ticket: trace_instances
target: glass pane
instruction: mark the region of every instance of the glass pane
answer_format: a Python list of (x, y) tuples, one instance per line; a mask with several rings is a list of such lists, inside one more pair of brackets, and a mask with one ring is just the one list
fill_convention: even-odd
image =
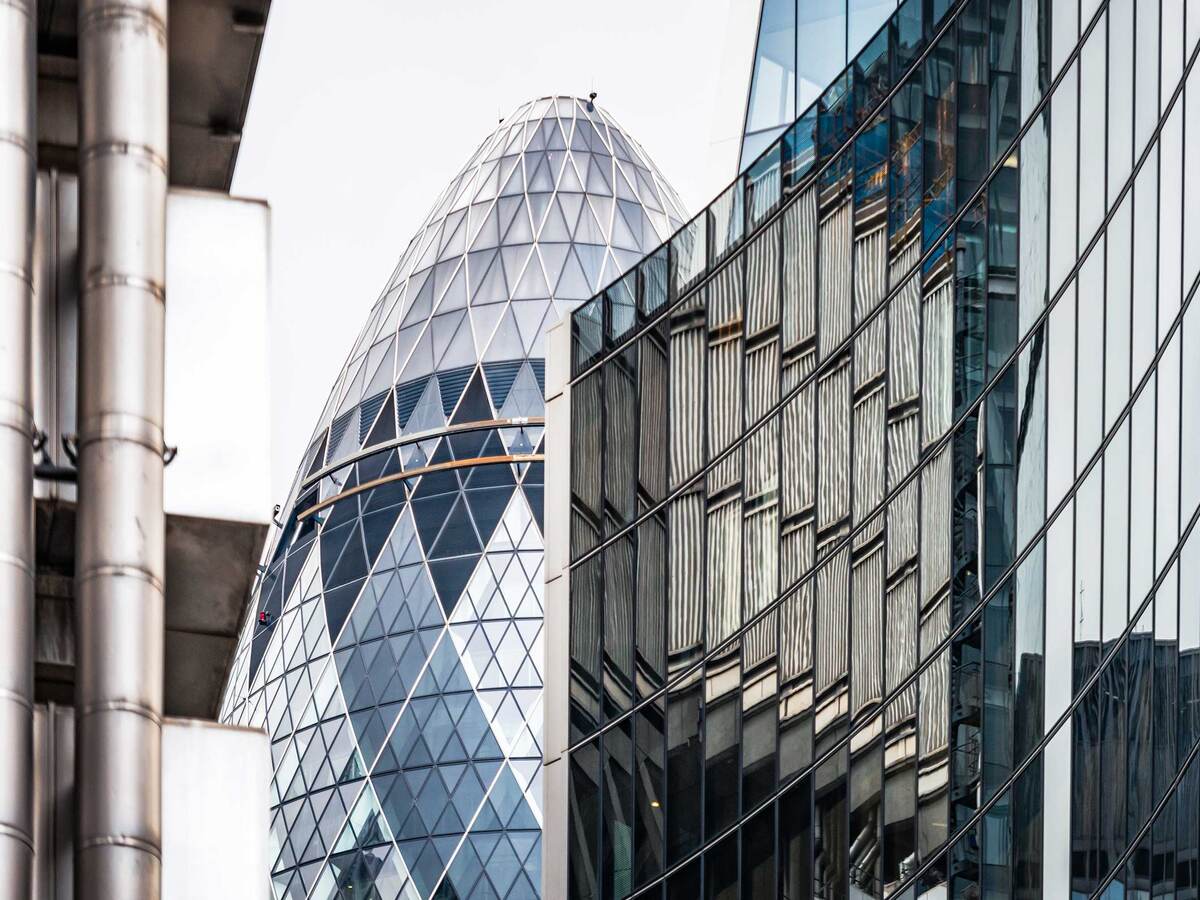
[(750, 132), (760, 131), (792, 121), (795, 117), (795, 59), (796, 45), (795, 24), (796, 0), (765, 0), (762, 6), (760, 24), (745, 131)]

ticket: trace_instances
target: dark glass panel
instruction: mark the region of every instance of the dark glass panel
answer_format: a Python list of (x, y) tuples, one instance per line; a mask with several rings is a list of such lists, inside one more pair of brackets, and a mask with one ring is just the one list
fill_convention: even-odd
[(639, 422), (636, 442), (637, 454), (637, 511), (641, 513), (664, 499), (667, 494), (669, 429), (667, 428), (670, 367), (665, 321), (648, 330), (639, 341), (640, 345), (638, 386)]
[(1017, 157), (1015, 153), (991, 180), (987, 192), (987, 324), (987, 377), (994, 375), (1015, 349), (1019, 335), (1017, 298), (1018, 258), (1019, 249), (1018, 230), (1019, 173), (1017, 167)]
[(572, 743), (591, 735), (600, 724), (602, 626), (601, 617), (602, 589), (602, 557), (598, 555), (587, 560), (572, 571), (570, 583), (570, 701), (570, 730)]
[[(912, 77), (899, 87), (890, 104), (889, 218), (888, 227), (889, 238), (894, 239), (899, 235), (906, 240), (912, 223), (919, 220), (921, 210), (923, 149), (922, 132), (923, 97), (921, 71), (916, 71)], [(919, 0), (907, 0), (911, 4)]]
[(982, 198), (961, 219), (956, 232), (955, 285), (954, 416), (958, 417), (978, 398), (985, 380), (987, 269), (987, 198)]
[[(1105, 669), (1100, 679), (1100, 779), (1096, 795), (1100, 817), (1097, 839), (1095, 877), (1102, 877), (1113, 868), (1127, 844), (1126, 818), (1128, 814), (1128, 800), (1145, 793), (1147, 798), (1151, 771), (1148, 760), (1144, 770), (1128, 764), (1137, 761), (1144, 753), (1149, 732), (1149, 673), (1137, 662), (1141, 653), (1130, 642), (1116, 655)], [(1134, 697), (1131, 692), (1143, 684), (1147, 687), (1145, 697)], [(1134, 728), (1145, 729), (1145, 736), (1137, 737), (1129, 732)], [(1127, 778), (1130, 789), (1127, 796), (1119, 787)], [(1120, 872), (1117, 882), (1124, 881)]]
[(846, 752), (843, 748), (829, 760), (818, 767), (814, 775), (814, 802), (816, 829), (814, 836), (814, 894), (826, 900), (845, 900), (849, 895), (847, 876), (847, 855), (850, 842), (848, 833)]
[(1183, 784), (1169, 797), (1144, 842), (1147, 852), (1143, 857), (1141, 845), (1125, 867), (1130, 872), (1129, 881), (1135, 888), (1142, 889), (1142, 884), (1147, 884), (1151, 896), (1162, 896), (1166, 898), (1175, 898), (1175, 842), (1178, 834), (1176, 820), (1178, 810), (1184, 809), (1184, 815), (1195, 816), (1196, 805), (1194, 799), (1190, 813), (1181, 806)]
[(696, 859), (670, 877), (666, 884), (665, 900), (699, 900), (701, 888), (701, 859)]
[(789, 128), (782, 138), (782, 167), (783, 187), (785, 191), (793, 190), (800, 184), (812, 169), (816, 161), (817, 133), (817, 109), (814, 105)]
[(587, 302), (572, 314), (572, 326), (573, 372), (577, 374), (595, 361), (603, 350), (604, 322), (604, 297), (600, 295)]
[(899, 81), (924, 47), (923, 10), (925, 0), (904, 0), (889, 21), (889, 26), (893, 72), (892, 79), (893, 83)]
[(634, 342), (604, 364), (604, 441), (603, 445), (604, 529), (606, 536), (611, 535), (632, 521), (637, 511), (635, 503), (637, 486), (638, 440), (638, 343)]
[(855, 141), (854, 154), (855, 179), (854, 184), (854, 200), (862, 216), (863, 208), (883, 197), (887, 188), (887, 163), (889, 151), (888, 142), (889, 133), (887, 117), (881, 115), (874, 120), (870, 127), (864, 130)]
[[(851, 753), (849, 828), (848, 874), (852, 896), (882, 898), (880, 847), (883, 764), (883, 743), (879, 740), (874, 740), (866, 746)], [(866, 729), (873, 727), (869, 722)]]
[(968, 0), (958, 17), (958, 81), (955, 113), (957, 122), (956, 148), (957, 204), (960, 209), (982, 184), (990, 165), (990, 150), (988, 137), (989, 115), (989, 0)]
[[(916, 881), (916, 897), (921, 898), (946, 896), (948, 856), (950, 854), (945, 854), (933, 860), (931, 864)], [(912, 895), (907, 894), (903, 895), (906, 899)], [(975, 839), (972, 834), (969, 839)]]
[(641, 306), (644, 316), (651, 316), (667, 303), (668, 263), (668, 249), (664, 246), (645, 258), (640, 265), (641, 279)]
[(1179, 564), (1180, 576), (1179, 633), (1178, 676), (1178, 723), (1177, 728), (1178, 758), (1180, 765), (1186, 753), (1200, 740), (1200, 603), (1196, 602), (1200, 594), (1200, 530), (1194, 527), (1181, 553)]
[(983, 684), (982, 777), (983, 799), (989, 799), (1008, 776), (1013, 766), (1013, 696), (1012, 691), (1013, 625), (1012, 587), (1011, 582), (1002, 586), (989, 601), (984, 611), (983, 646)]
[(705, 900), (738, 900), (738, 835), (732, 834), (705, 853), (704, 862)]
[[(739, 805), (739, 694), (735, 691), (716, 698), (709, 696), (705, 706), (704, 719), (705, 779), (705, 835), (710, 839), (736, 821)], [(738, 657), (732, 656), (732, 672), (720, 660), (708, 665), (708, 682), (732, 679), (736, 687)], [(713, 672), (714, 666), (720, 671)]]
[(636, 556), (635, 535), (627, 534), (604, 549), (603, 648), (602, 664), (604, 715), (606, 720), (617, 716), (631, 708), (634, 693), (633, 676), (634, 564)]
[[(603, 429), (602, 386), (603, 368), (599, 368), (575, 384), (571, 393), (572, 410), (571, 425), (571, 559), (577, 559), (598, 543), (601, 530), (601, 475), (603, 446)], [(423, 493), (429, 476), (420, 480)]]
[(1128, 883), (1136, 889), (1147, 893), (1152, 897), (1174, 898), (1175, 861), (1177, 794), (1172, 794), (1166, 801), (1165, 805), (1155, 821), (1151, 832), (1139, 847), (1139, 852), (1145, 847), (1145, 856), (1139, 859), (1137, 854), (1127, 862)]
[(853, 62), (853, 80), (854, 84), (856, 121), (859, 125), (878, 105), (891, 87), (891, 71), (889, 61), (889, 29), (883, 28), (863, 48)]
[(741, 831), (741, 900), (775, 900), (775, 810), (773, 806), (767, 808), (743, 825)]
[(669, 246), (669, 297), (672, 301), (681, 298), (707, 269), (708, 263), (707, 255), (708, 239), (707, 232), (708, 212), (704, 211), (680, 229), (671, 240)]
[(979, 419), (977, 410), (961, 422), (952, 438), (952, 500), (950, 529), (952, 546), (951, 572), (953, 593), (952, 602), (953, 622), (957, 624), (963, 621), (979, 602), (981, 594), (978, 547), (980, 470), (983, 461), (979, 456), (978, 435)]
[(981, 877), (982, 861), (981, 855), (985, 823), (981, 822), (967, 829), (958, 831), (959, 838), (945, 855), (947, 870), (948, 887), (947, 896), (964, 900), (982, 895), (983, 886)]
[(599, 900), (598, 870), (599, 858), (600, 758), (599, 738), (579, 748), (570, 755), (570, 778), (568, 888), (570, 900)]
[[(1152, 629), (1144, 632), (1142, 624), (1152, 619), (1152, 606), (1139, 621), (1121, 653), (1109, 668), (1122, 661), (1127, 662), (1126, 679), (1123, 694), (1125, 705), (1127, 740), (1122, 748), (1114, 745), (1113, 723), (1107, 720), (1117, 716), (1118, 710), (1106, 707), (1103, 776), (1105, 784), (1112, 784), (1127, 773), (1126, 822), (1111, 824), (1108, 834), (1113, 849), (1123, 845), (1126, 833), (1131, 839), (1148, 818), (1151, 810), (1155, 756), (1153, 727), (1155, 715), (1152, 703), (1154, 683), (1154, 638)], [(1167, 756), (1172, 770), (1168, 778), (1173, 776), (1173, 751)], [(1106, 860), (1105, 872), (1112, 864), (1112, 860)]]
[(638, 273), (636, 269), (627, 273), (608, 288), (604, 295), (608, 306), (606, 345), (616, 347), (637, 324), (639, 303), (638, 293)]
[(851, 70), (844, 70), (826, 89), (818, 101), (818, 143), (820, 159), (825, 162), (846, 142), (853, 130), (854, 122), (854, 95), (851, 89)]
[(812, 896), (814, 885), (812, 815), (812, 787), (811, 778), (807, 776), (787, 789), (778, 802), (779, 844), (779, 900), (806, 900)]
[(916, 867), (916, 807), (917, 763), (915, 749), (915, 691), (910, 690), (893, 700), (885, 712), (886, 727), (883, 776), (884, 780), (881, 868), (882, 893), (886, 897), (893, 895), (900, 884)]
[(1018, 399), (1016, 395), (1017, 367), (1009, 366), (985, 399), (985, 472), (984, 591), (988, 590), (1013, 561), (1016, 550), (1016, 457), (1017, 405)]
[(632, 720), (627, 718), (603, 734), (603, 810), (601, 819), (602, 847), (601, 869), (603, 878), (602, 896), (611, 900), (623, 900), (630, 894), (633, 884), (633, 747), (630, 733)]
[(1012, 853), (1011, 872), (1013, 900), (1038, 900), (1042, 897), (1043, 849), (1043, 768), (1040, 756), (1018, 778), (1012, 789), (1011, 798), (1012, 830)]
[(811, 669), (802, 680), (794, 682), (781, 689), (779, 704), (779, 782), (783, 785), (811, 763), (813, 749), (813, 721), (811, 699)]
[(1200, 762), (1193, 761), (1180, 784), (1176, 796), (1177, 809), (1179, 813), (1176, 817), (1177, 829), (1175, 848), (1175, 885), (1178, 898), (1194, 898), (1200, 895), (1200, 816), (1194, 813), (1200, 807)]
[(993, 166), (1014, 140), (1020, 125), (1020, 94), (1021, 0), (990, 0), (989, 85), (990, 94), (988, 102), (990, 151), (988, 155), (988, 163)]
[[(950, 720), (952, 747), (950, 774), (950, 833), (961, 830), (978, 808), (983, 760), (983, 711), (986, 670), (982, 657), (983, 630), (978, 619), (974, 619), (951, 645), (951, 687)], [(971, 839), (960, 840), (947, 856), (948, 872), (951, 882), (951, 896), (962, 897), (979, 893), (979, 846), (971, 828), (968, 835)]]
[(763, 703), (743, 714), (742, 739), (743, 760), (741, 766), (742, 788), (742, 809), (744, 814), (769, 797), (775, 787), (776, 749), (776, 729), (777, 709), (775, 696), (771, 695)]
[(634, 677), (636, 695), (640, 700), (648, 697), (663, 686), (666, 673), (665, 643), (666, 575), (666, 523), (664, 514), (660, 512), (642, 521), (637, 530), (637, 548)]
[[(1148, 645), (1144, 662), (1148, 669), (1152, 669), (1153, 685), (1151, 692), (1153, 708), (1152, 736), (1154, 777), (1151, 801), (1155, 805), (1161, 800), (1192, 746), (1178, 747), (1177, 727), (1179, 666), (1178, 640), (1179, 622), (1177, 569), (1173, 565), (1160, 585), (1150, 610), (1143, 614), (1142, 623), (1148, 633), (1141, 636)], [(1153, 627), (1145, 620), (1153, 612)], [(1198, 599), (1194, 594), (1189, 602), (1196, 603)]]
[[(1101, 712), (1100, 684), (1096, 683), (1087, 693), (1073, 714), (1072, 725), (1073, 753), (1071, 776), (1072, 781), (1071, 848), (1071, 891), (1088, 895), (1098, 887), (1101, 823), (1100, 792), (1100, 755), (1099, 751)], [(1083, 658), (1094, 653), (1098, 649), (1094, 644), (1090, 647), (1076, 647), (1075, 656), (1077, 671)]]
[(700, 725), (702, 716), (701, 701), (701, 680), (695, 676), (688, 684), (680, 686), (668, 695), (667, 718), (667, 847), (668, 863), (676, 862), (698, 846), (701, 838), (703, 775)]
[(926, 23), (927, 34), (931, 34), (941, 24), (941, 20), (954, 5), (954, 0), (927, 0)]
[(945, 230), (955, 210), (955, 134), (956, 130), (955, 101), (956, 66), (955, 33), (953, 28), (944, 35), (924, 61), (924, 119), (926, 126), (923, 137), (923, 177), (922, 202), (925, 212), (923, 231), (923, 248), (931, 248)]
[(633, 841), (634, 865), (634, 884), (641, 884), (661, 873), (664, 860), (664, 822), (665, 812), (663, 804), (665, 744), (663, 707), (661, 701), (645, 705), (635, 716), (635, 752), (634, 761), (635, 817)]
[(1023, 761), (1040, 741), (1043, 733), (1043, 713), (1045, 670), (1044, 650), (1045, 638), (1045, 545), (1040, 541), (1018, 570), (1014, 585), (1013, 688), (1013, 761)]

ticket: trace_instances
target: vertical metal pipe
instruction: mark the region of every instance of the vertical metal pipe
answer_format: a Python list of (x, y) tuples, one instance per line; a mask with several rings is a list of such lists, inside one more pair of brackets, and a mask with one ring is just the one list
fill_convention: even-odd
[(32, 269), (35, 204), (36, 150), (35, 123), (35, 20), (33, 0), (0, 0), (0, 896), (25, 899), (32, 891), (33, 671), (33, 472), (31, 399)]
[(77, 797), (76, 893), (80, 900), (141, 900), (161, 895), (161, 729), (163, 666), (164, 519), (162, 497), (165, 259), (168, 124), (167, 95), (167, 0), (79, 0), (80, 177), (80, 266), (78, 444), (79, 482), (76, 561), (77, 654), (76, 675), (76, 775)]

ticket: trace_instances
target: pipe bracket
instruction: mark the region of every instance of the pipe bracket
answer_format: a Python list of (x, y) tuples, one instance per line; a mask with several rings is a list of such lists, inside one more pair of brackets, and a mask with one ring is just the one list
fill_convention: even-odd
[(99, 835), (79, 840), (78, 851), (94, 850), (109, 847), (120, 847), (138, 850), (149, 854), (161, 861), (161, 849), (156, 845), (143, 839), (127, 835)]
[(7, 688), (0, 688), (0, 701), (6, 701), (20, 706), (32, 712), (33, 708), (33, 702), (29, 697), (20, 693)]
[(8, 823), (0, 822), (0, 837), (6, 837), (17, 841), (23, 844), (32, 851), (34, 847), (32, 836), (23, 829)]
[(152, 709), (143, 705), (120, 700), (109, 700), (107, 701), (98, 701), (77, 707), (76, 712), (76, 719), (83, 718), (102, 713), (123, 712), (137, 715), (150, 721), (160, 727), (162, 723), (162, 716)]

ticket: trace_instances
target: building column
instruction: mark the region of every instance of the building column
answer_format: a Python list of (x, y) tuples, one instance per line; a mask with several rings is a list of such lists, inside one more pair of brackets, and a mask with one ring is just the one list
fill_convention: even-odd
[(82, 900), (159, 898), (161, 878), (161, 750), (164, 620), (163, 412), (165, 260), (168, 124), (167, 73), (167, 0), (79, 0), (80, 179), (80, 281), (78, 397), (78, 499), (76, 565), (76, 781), (77, 793), (76, 896)]
[(568, 313), (546, 331), (545, 441), (548, 448), (545, 469), (544, 532), (546, 536), (544, 572), (544, 666), (543, 779), (542, 898), (559, 898), (569, 896), (569, 778), (568, 771), (570, 666), (569, 655), (570, 544), (571, 375), (571, 317)]
[(32, 277), (36, 164), (35, 109), (35, 0), (0, 0), (0, 273), (0, 761), (0, 897), (26, 899), (32, 892), (33, 672), (33, 467), (31, 399)]

